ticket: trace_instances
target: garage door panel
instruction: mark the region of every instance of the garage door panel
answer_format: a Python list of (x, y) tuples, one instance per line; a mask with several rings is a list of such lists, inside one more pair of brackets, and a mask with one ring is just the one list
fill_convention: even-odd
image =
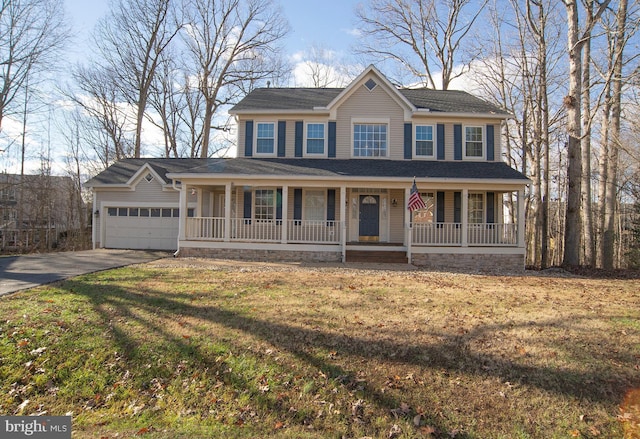
[[(179, 217), (160, 217), (118, 216), (107, 216), (106, 221), (105, 234), (105, 247), (110, 248), (135, 249), (174, 250), (177, 248), (177, 240), (179, 224)], [(152, 209), (152, 208), (142, 208), (140, 212)]]

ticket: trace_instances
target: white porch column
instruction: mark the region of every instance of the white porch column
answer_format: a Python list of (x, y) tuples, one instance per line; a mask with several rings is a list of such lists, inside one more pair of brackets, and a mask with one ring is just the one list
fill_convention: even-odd
[(518, 208), (517, 217), (517, 243), (518, 247), (523, 248), (525, 247), (525, 225), (526, 221), (525, 216), (525, 194), (524, 189), (519, 189), (517, 195), (517, 210)]
[[(187, 197), (187, 186), (184, 182), (181, 185), (179, 201), (179, 241), (186, 239), (186, 221), (188, 212)], [(178, 250), (179, 248), (179, 242), (178, 243)]]
[[(92, 218), (92, 247), (94, 251), (96, 249), (97, 233), (98, 227), (98, 223), (101, 219), (102, 212), (100, 212), (100, 208), (97, 204), (97, 195), (95, 189), (93, 191), (93, 203), (92, 201), (93, 211), (91, 212)], [(104, 243), (101, 243), (101, 246), (104, 246)], [(98, 212), (98, 215), (95, 213)], [(102, 230), (102, 227), (99, 229)], [(3, 236), (4, 238), (4, 233)]]
[(348, 201), (346, 193), (346, 186), (341, 186), (340, 189), (340, 228), (340, 240), (342, 256), (342, 263), (346, 262), (347, 223), (347, 205)]
[(282, 215), (281, 222), (282, 220), (281, 229), (281, 243), (286, 244), (288, 240), (288, 186), (284, 185), (282, 187), (282, 201), (281, 199), (282, 207)]
[(462, 189), (461, 202), (462, 206), (461, 213), (461, 221), (462, 225), (461, 238), (461, 243), (462, 247), (468, 247), (468, 189)]
[(223, 240), (226, 242), (230, 241), (231, 237), (231, 215), (232, 193), (232, 183), (228, 182), (225, 186), (225, 193), (224, 216), (224, 235)]
[(408, 208), (408, 204), (411, 192), (411, 187), (407, 187), (405, 190), (404, 201), (403, 205), (404, 211), (404, 219), (405, 227), (404, 240), (403, 244), (407, 247), (407, 259), (409, 264), (413, 263), (412, 262), (412, 241), (413, 237), (411, 220), (412, 212)]

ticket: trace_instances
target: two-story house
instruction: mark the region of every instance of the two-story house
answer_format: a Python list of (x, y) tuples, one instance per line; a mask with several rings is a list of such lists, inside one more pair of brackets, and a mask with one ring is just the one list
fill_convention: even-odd
[[(93, 244), (97, 247), (176, 249), (179, 255), (272, 260), (345, 262), (373, 254), (389, 261), (396, 257), (416, 265), (438, 268), (470, 267), (523, 269), (525, 254), (524, 223), (524, 189), (530, 180), (501, 161), (501, 126), (510, 114), (465, 92), (397, 88), (372, 65), (345, 88), (327, 89), (301, 88), (262, 88), (254, 90), (229, 111), (236, 117), (238, 129), (238, 157), (214, 159), (128, 159), (117, 163), (87, 183), (94, 191), (95, 224)], [(407, 206), (414, 180), (426, 207), (411, 212)]]

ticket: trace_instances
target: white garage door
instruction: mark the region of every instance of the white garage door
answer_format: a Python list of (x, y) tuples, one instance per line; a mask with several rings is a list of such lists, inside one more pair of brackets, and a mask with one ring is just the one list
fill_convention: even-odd
[(179, 225), (179, 210), (175, 208), (152, 208), (110, 207), (107, 211), (105, 233), (105, 248), (126, 249), (176, 250)]

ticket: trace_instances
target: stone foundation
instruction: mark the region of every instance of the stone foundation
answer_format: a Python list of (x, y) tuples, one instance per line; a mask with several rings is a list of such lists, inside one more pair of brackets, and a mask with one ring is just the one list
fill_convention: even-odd
[(412, 254), (412, 264), (416, 266), (437, 270), (457, 271), (468, 272), (478, 271), (499, 272), (523, 272), (525, 268), (525, 262), (524, 255), (514, 254), (428, 254)]
[(212, 258), (229, 259), (260, 262), (342, 262), (342, 252), (320, 251), (306, 251), (247, 249), (220, 249), (198, 248), (181, 248), (178, 257), (191, 257)]

